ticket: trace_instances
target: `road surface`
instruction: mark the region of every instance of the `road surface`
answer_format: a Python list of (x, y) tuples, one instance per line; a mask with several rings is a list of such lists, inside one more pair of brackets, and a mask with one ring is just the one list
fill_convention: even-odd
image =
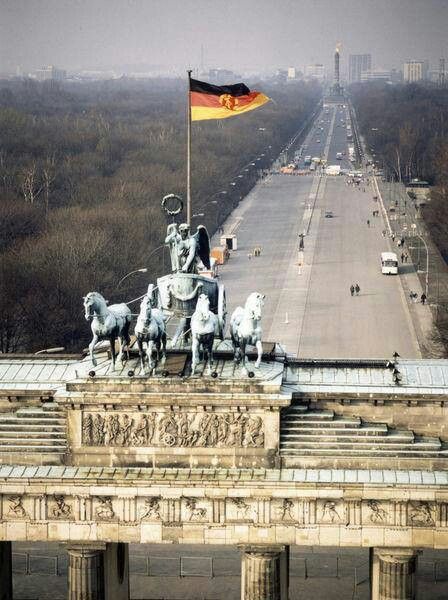
[[(220, 270), (221, 279), (226, 288), (229, 317), (236, 306), (243, 305), (249, 293), (255, 291), (266, 294), (262, 325), (264, 340), (281, 342), (288, 352), (301, 357), (316, 358), (387, 358), (396, 351), (403, 357), (421, 357), (420, 351), (399, 277), (381, 275), (380, 252), (391, 250), (390, 241), (382, 236), (384, 225), (381, 217), (372, 217), (372, 211), (379, 208), (373, 197), (372, 188), (366, 185), (357, 187), (347, 185), (345, 176), (328, 176), (315, 173), (302, 176), (274, 174), (258, 184), (228, 219), (224, 231), (234, 230), (238, 239), (238, 249)], [(330, 164), (338, 164), (347, 169), (353, 169), (348, 160), (348, 143), (346, 139), (347, 110), (336, 106), (322, 111), (304, 143), (301, 156), (324, 156)], [(304, 239), (303, 265), (299, 266), (299, 233), (307, 233)], [(359, 296), (351, 297), (349, 287), (357, 282), (361, 289)], [(262, 246), (261, 257), (253, 257), (253, 248)], [(341, 161), (336, 158), (338, 152), (346, 154)], [(333, 216), (327, 217), (329, 210)]]

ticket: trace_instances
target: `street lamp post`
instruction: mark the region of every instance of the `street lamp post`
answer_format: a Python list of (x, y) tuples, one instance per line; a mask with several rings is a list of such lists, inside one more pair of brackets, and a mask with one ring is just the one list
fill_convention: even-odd
[(136, 273), (145, 273), (149, 270), (146, 268), (139, 268), (141, 269), (137, 269), (128, 273), (120, 279), (116, 287), (118, 289), (123, 281), (130, 276)]
[[(417, 233), (415, 224), (413, 224), (414, 234), (423, 244), (425, 248), (426, 254), (426, 264), (425, 287), (425, 294), (428, 299), (429, 283), (429, 253), (427, 243), (421, 235)], [(420, 261), (420, 243), (418, 249), (418, 262), (417, 271)]]

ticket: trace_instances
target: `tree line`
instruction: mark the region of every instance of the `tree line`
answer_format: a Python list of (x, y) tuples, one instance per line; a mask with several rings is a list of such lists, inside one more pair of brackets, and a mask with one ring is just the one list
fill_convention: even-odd
[(423, 208), (423, 216), (434, 240), (446, 261), (448, 254), (448, 89), (414, 84), (409, 85), (364, 84), (353, 87), (352, 97), (361, 131), (369, 148), (373, 150), (388, 174), (398, 181), (406, 182), (414, 178), (428, 181), (431, 185), (431, 201)]
[[(143, 293), (147, 283), (164, 273), (169, 263), (162, 247), (167, 220), (159, 205), (163, 196), (173, 192), (185, 198), (186, 172), (185, 82), (178, 80), (149, 80), (140, 82), (124, 79), (104, 82), (38, 82), (31, 80), (0, 81), (0, 352), (30, 352), (49, 347), (64, 346), (69, 352), (84, 348), (90, 336), (82, 311), (82, 296), (95, 289), (112, 302), (128, 300)], [(201, 219), (212, 233), (254, 184), (261, 169), (268, 167), (290, 136), (300, 127), (317, 103), (321, 92), (315, 84), (282, 85), (274, 82), (260, 86), (274, 101), (261, 109), (235, 119), (193, 123), (192, 150), (192, 192), (194, 213), (205, 214)], [(117, 290), (117, 284), (127, 272), (146, 266), (149, 273), (127, 278)]]

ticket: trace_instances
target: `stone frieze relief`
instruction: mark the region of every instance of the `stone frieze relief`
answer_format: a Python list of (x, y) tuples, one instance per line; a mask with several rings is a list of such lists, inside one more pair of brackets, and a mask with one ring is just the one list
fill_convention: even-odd
[(300, 527), (311, 525), (370, 526), (448, 528), (448, 504), (422, 501), (397, 502), (385, 500), (346, 500), (299, 498), (258, 498), (238, 497), (216, 498), (192, 497), (164, 498), (160, 496), (137, 497), (129, 496), (66, 496), (62, 494), (36, 495), (1, 495), (1, 516), (3, 521), (14, 520), (67, 520), (83, 522), (101, 521), (132, 522), (152, 521), (164, 523), (182, 522), (221, 523), (281, 524)]
[(82, 444), (88, 446), (155, 447), (264, 447), (263, 421), (261, 417), (237, 413), (218, 414), (214, 413), (189, 414), (185, 413), (113, 413), (85, 412), (82, 417)]

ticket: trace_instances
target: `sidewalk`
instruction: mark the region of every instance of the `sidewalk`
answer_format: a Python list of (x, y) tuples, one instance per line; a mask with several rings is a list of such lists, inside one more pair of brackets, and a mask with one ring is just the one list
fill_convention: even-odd
[[(399, 272), (405, 298), (408, 305), (415, 331), (423, 358), (442, 358), (446, 356), (446, 351), (442, 344), (436, 340), (436, 331), (433, 312), (431, 309), (433, 296), (428, 292), (428, 303), (424, 305), (419, 301), (425, 288), (425, 279), (421, 280), (413, 262), (399, 263)], [(383, 187), (374, 176), (374, 195), (378, 196), (381, 207), (382, 216), (388, 233), (388, 242), (392, 252), (396, 252), (399, 259), (402, 251), (406, 251), (412, 261), (414, 257), (409, 244), (414, 238), (405, 236), (405, 247), (397, 247), (397, 242), (403, 234), (401, 227), (397, 228), (398, 221), (391, 221), (389, 209), (392, 205), (395, 209), (395, 204), (387, 196)], [(417, 293), (418, 302), (414, 302), (410, 297), (411, 292)], [(391, 233), (395, 234), (395, 242), (392, 242)], [(396, 209), (400, 211), (400, 206)], [(406, 231), (413, 230), (407, 228)]]

